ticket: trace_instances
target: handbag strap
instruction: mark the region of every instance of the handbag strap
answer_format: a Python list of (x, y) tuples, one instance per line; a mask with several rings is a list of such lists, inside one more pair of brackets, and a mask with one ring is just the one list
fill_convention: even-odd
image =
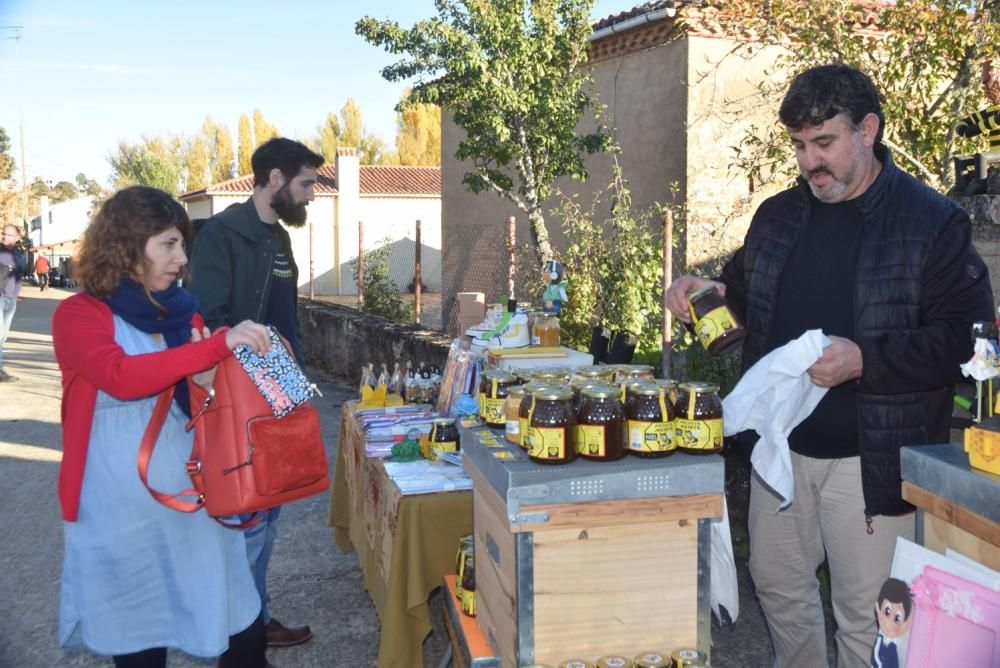
[[(174, 394), (174, 387), (172, 386), (159, 394), (151, 417), (143, 436), (138, 454), (137, 463), (140, 479), (153, 498), (162, 504), (174, 510), (182, 512), (195, 512), (204, 506), (204, 496), (195, 489), (189, 489), (173, 494), (169, 494), (153, 489), (148, 482), (148, 471), (153, 452), (157, 441), (166, 420)], [(198, 497), (195, 501), (189, 501), (177, 497), (192, 496)]]

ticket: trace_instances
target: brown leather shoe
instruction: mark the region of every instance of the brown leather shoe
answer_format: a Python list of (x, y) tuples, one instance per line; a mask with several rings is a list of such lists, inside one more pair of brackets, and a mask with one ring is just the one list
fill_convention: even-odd
[(291, 627), (287, 627), (277, 620), (273, 618), (266, 624), (267, 644), (270, 647), (284, 647), (296, 645), (306, 642), (313, 636), (310, 627), (307, 625)]

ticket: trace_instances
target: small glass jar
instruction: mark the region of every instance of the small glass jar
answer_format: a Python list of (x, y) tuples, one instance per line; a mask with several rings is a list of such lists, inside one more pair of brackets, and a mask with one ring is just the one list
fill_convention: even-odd
[(542, 347), (559, 347), (561, 343), (560, 338), (560, 328), (558, 316), (552, 312), (542, 312), (536, 315), (532, 331), (532, 345)]
[(652, 366), (648, 365), (621, 365), (618, 374), (619, 384), (624, 384), (635, 381), (645, 381), (652, 382), (654, 379), (654, 370)]
[(742, 341), (746, 332), (723, 296), (718, 293), (714, 286), (708, 286), (689, 294), (689, 311), (694, 332), (699, 341), (710, 355), (720, 355), (730, 351)]
[(673, 408), (660, 388), (653, 382), (632, 387), (634, 399), (629, 405), (627, 412), (627, 444), (628, 452), (639, 457), (659, 457), (671, 454), (675, 448), (674, 437), (674, 415)]
[(594, 381), (609, 385), (613, 384), (614, 374), (614, 369), (606, 365), (595, 365), (580, 367), (574, 370), (572, 380)]
[(681, 648), (671, 653), (674, 668), (705, 668), (709, 667), (708, 658), (706, 654), (695, 649)]
[(643, 651), (633, 658), (634, 668), (674, 668), (674, 663), (670, 656), (656, 651)]
[(518, 384), (518, 379), (509, 371), (493, 369), (487, 369), (481, 375), (479, 395), (480, 416), (486, 424), (492, 427), (504, 427), (506, 422), (504, 407), (506, 397), (510, 388)]
[(433, 419), (431, 424), (430, 441), (430, 446), (429, 450), (432, 460), (439, 460), (441, 452), (458, 452), (460, 449), (460, 439), (455, 419), (442, 417)]
[(719, 452), (723, 445), (723, 418), (722, 403), (718, 395), (718, 385), (702, 382), (688, 382), (679, 384), (676, 408), (675, 439), (678, 447), (690, 452)]
[(572, 391), (567, 388), (546, 387), (533, 392), (533, 407), (530, 413), (528, 433), (528, 456), (534, 462), (548, 464), (565, 464), (573, 461), (576, 456), (573, 437), (573, 428), (577, 422), (572, 410)]
[(546, 367), (536, 369), (531, 372), (531, 379), (534, 381), (541, 381), (550, 384), (555, 383), (562, 384), (568, 382), (571, 376), (571, 372), (567, 369), (563, 367)]
[(520, 407), (525, 395), (525, 385), (516, 385), (508, 388), (505, 400), (505, 415), (506, 419), (505, 428), (505, 435), (508, 442), (521, 446)]
[(462, 593), (460, 598), (462, 606), (462, 612), (468, 616), (476, 616), (476, 594), (475, 557), (474, 552), (469, 552), (465, 559), (462, 577)]
[(576, 415), (576, 425), (574, 437), (577, 454), (587, 459), (609, 461), (620, 459), (626, 455), (625, 434), (625, 410), (618, 396), (617, 390), (607, 385), (595, 385), (582, 390), (582, 400)]
[(633, 663), (631, 659), (627, 657), (618, 655), (609, 655), (599, 659), (596, 664), (597, 668), (633, 668)]
[(474, 545), (474, 538), (473, 534), (468, 534), (460, 538), (458, 551), (456, 557), (456, 565), (455, 569), (456, 577), (456, 596), (460, 598), (462, 591), (462, 577), (464, 566), (464, 561), (467, 555), (473, 553)]

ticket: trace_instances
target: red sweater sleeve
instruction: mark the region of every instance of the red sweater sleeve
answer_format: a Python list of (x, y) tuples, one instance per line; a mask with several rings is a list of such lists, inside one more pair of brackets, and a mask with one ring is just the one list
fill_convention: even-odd
[(153, 353), (128, 356), (115, 340), (112, 316), (109, 308), (99, 300), (84, 293), (64, 301), (55, 311), (52, 328), (55, 353), (61, 367), (71, 369), (93, 386), (118, 399), (125, 400), (146, 397), (166, 389), (188, 375), (208, 369), (231, 354), (223, 334), (213, 336), (205, 340)]

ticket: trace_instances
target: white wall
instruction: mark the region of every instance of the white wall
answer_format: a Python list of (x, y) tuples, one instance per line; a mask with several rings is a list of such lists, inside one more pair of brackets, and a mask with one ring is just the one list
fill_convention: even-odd
[(77, 239), (82, 235), (90, 220), (93, 203), (93, 199), (87, 195), (49, 206), (47, 220), (41, 220), (42, 226), (40, 230), (32, 230), (31, 239), (34, 246), (45, 245), (70, 241)]

